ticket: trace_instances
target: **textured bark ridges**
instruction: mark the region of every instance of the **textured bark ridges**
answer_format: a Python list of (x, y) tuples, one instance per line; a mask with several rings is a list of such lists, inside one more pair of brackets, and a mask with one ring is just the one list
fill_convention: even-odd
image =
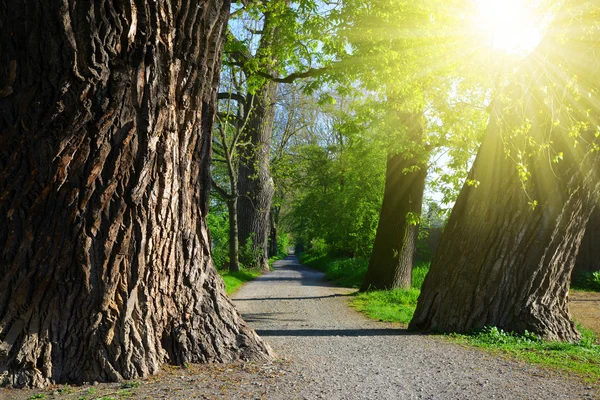
[(142, 377), (157, 372), (161, 364), (267, 358), (270, 350), (242, 320), (225, 295), (223, 285), (212, 267), (205, 221), (209, 189), (210, 134), (214, 116), (223, 36), (229, 10), (229, 1), (68, 1), (58, 2), (13, 1), (0, 7), (0, 230), (0, 376), (3, 383), (18, 386), (40, 386), (54, 382), (109, 381)]
[[(375, 241), (366, 276), (360, 291), (400, 288), (410, 288), (412, 283), (412, 271), (417, 244), (419, 227), (417, 220), (421, 214), (427, 171), (426, 166), (417, 155), (393, 154), (388, 156), (386, 171), (386, 178), (385, 189)], [(418, 144), (423, 138), (423, 126), (422, 114), (406, 114), (402, 121), (407, 127), (409, 136)]]
[[(574, 341), (580, 337), (566, 309), (571, 269), (588, 220), (596, 203), (600, 187), (600, 157), (597, 152), (590, 153), (590, 143), (594, 142), (600, 114), (598, 107), (598, 80), (593, 78), (600, 63), (597, 40), (579, 42), (567, 35), (568, 42), (563, 41), (563, 30), (555, 26), (551, 34), (530, 57), (519, 72), (520, 79), (495, 100), (490, 125), (469, 177), (482, 183), (478, 187), (465, 185), (457, 201), (423, 286), (411, 327), (424, 330), (465, 332), (488, 325), (522, 333), (526, 330), (551, 339)], [(519, 149), (524, 151), (523, 155), (531, 172), (524, 191), (517, 172), (515, 158)], [(581, 130), (580, 144), (573, 148), (574, 138), (569, 135), (574, 120), (588, 123)], [(536, 151), (540, 144), (552, 141), (552, 152), (564, 151), (564, 160), (557, 164), (552, 163), (550, 149)], [(514, 132), (529, 123), (529, 134), (537, 145), (526, 147), (531, 142)], [(577, 97), (570, 94), (574, 89), (595, 95)], [(539, 203), (533, 211), (529, 203), (535, 199)], [(577, 13), (579, 25), (583, 21), (580, 8)], [(577, 76), (580, 80), (573, 87), (572, 76)]]
[(274, 183), (270, 173), (270, 152), (275, 110), (275, 99), (277, 91), (277, 83), (269, 81), (252, 96), (251, 102), (253, 109), (248, 121), (245, 135), (245, 139), (248, 144), (241, 150), (241, 160), (238, 171), (238, 221), (239, 243), (243, 248), (251, 240), (253, 253), (256, 253), (256, 265), (268, 271), (268, 242), (270, 222), (269, 214), (274, 193)]

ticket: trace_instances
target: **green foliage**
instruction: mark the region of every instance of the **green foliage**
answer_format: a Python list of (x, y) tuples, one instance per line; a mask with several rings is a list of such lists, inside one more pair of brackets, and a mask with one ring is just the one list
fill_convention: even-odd
[(46, 395), (42, 393), (38, 393), (40, 394), (36, 394), (29, 397), (28, 400), (41, 399), (45, 399), (46, 397)]
[(281, 258), (285, 257), (289, 254), (289, 250), (291, 246), (291, 240), (292, 240), (291, 236), (287, 233), (278, 233), (277, 242), (277, 256), (281, 257)]
[(299, 145), (294, 150), (297, 154), (297, 161), (295, 165), (294, 187), (288, 216), (294, 237), (309, 250), (322, 252), (325, 247), (331, 255), (343, 256), (368, 257), (374, 240), (382, 198), (385, 175), (385, 154), (376, 143), (353, 128), (343, 123), (343, 118), (331, 116), (329, 130), (322, 132), (323, 142), (315, 139), (312, 143)]
[(223, 269), (229, 261), (229, 219), (227, 210), (223, 203), (213, 199), (211, 204), (211, 208), (210, 212), (207, 216), (207, 224), (210, 232), (212, 256), (214, 264), (217, 269)]
[(239, 272), (219, 271), (219, 272), (225, 284), (226, 291), (228, 295), (230, 295), (237, 291), (243, 284), (256, 278), (261, 275), (261, 271), (254, 269), (249, 269), (241, 268)]
[(140, 383), (136, 381), (130, 381), (122, 384), (121, 387), (123, 389), (138, 388), (140, 387)]
[(600, 271), (583, 273), (582, 273), (574, 277), (571, 283), (571, 288), (578, 290), (589, 291), (600, 292)]
[(458, 342), (480, 347), (495, 352), (506, 354), (521, 360), (579, 374), (592, 382), (597, 382), (600, 378), (600, 347), (597, 343), (598, 339), (593, 332), (578, 325), (578, 329), (582, 335), (582, 339), (577, 343), (569, 343), (550, 341), (546, 341), (534, 334), (529, 332), (520, 335), (510, 332), (506, 332), (495, 327), (486, 327), (479, 331), (469, 335), (452, 334), (448, 336)]
[(251, 268), (257, 267), (256, 263), (260, 257), (263, 250), (259, 247), (254, 245), (254, 233), (252, 233), (245, 243), (239, 247), (239, 260), (240, 264), (246, 267)]

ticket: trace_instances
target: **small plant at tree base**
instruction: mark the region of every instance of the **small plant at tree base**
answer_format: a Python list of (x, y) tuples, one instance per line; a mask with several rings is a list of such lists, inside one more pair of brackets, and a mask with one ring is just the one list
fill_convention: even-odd
[(129, 381), (131, 382), (126, 382), (121, 385), (121, 388), (124, 389), (134, 388), (138, 388), (140, 387), (140, 383), (136, 381)]
[(92, 388), (88, 388), (86, 392), (87, 395), (92, 395), (96, 394), (97, 390), (97, 388), (91, 387)]
[(133, 393), (128, 389), (124, 389), (116, 392), (116, 394), (120, 397), (132, 397), (133, 395)]
[(69, 385), (65, 385), (64, 387), (58, 389), (57, 392), (59, 395), (63, 395), (73, 393), (74, 391), (74, 389), (73, 388), (68, 386)]

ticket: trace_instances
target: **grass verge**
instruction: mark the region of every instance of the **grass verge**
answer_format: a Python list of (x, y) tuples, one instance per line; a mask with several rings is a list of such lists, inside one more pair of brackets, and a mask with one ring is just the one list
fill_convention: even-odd
[(577, 374), (587, 381), (596, 383), (600, 381), (600, 345), (596, 345), (597, 338), (593, 331), (578, 325), (578, 329), (583, 338), (577, 343), (567, 343), (551, 341), (546, 341), (531, 333), (520, 335), (509, 333), (495, 327), (487, 327), (478, 332), (469, 335), (453, 334), (447, 336), (456, 342), (482, 348), (495, 353), (507, 355), (513, 358), (527, 362)]
[(326, 273), (325, 274), (325, 279), (343, 287), (359, 288), (363, 281), (368, 267), (368, 260), (355, 258), (333, 258), (325, 255), (315, 256), (308, 253), (303, 253), (299, 258), (301, 263)]
[[(259, 269), (241, 267), (239, 272), (231, 272), (227, 270), (218, 270), (218, 272), (221, 276), (225, 284), (227, 295), (231, 295), (237, 291), (243, 284), (256, 278), (265, 272)], [(273, 263), (284, 258), (288, 255), (280, 254), (269, 259), (269, 264), (271, 271), (273, 268)]]
[(243, 284), (256, 278), (263, 273), (258, 269), (247, 269), (241, 268), (239, 272), (219, 271), (219, 272), (225, 284), (227, 295), (230, 295), (236, 292)]
[(429, 263), (417, 264), (413, 269), (412, 288), (408, 289), (401, 289), (372, 291), (359, 293), (351, 303), (354, 308), (364, 313), (370, 318), (387, 322), (398, 322), (407, 325), (413, 317), (422, 284), (429, 269)]

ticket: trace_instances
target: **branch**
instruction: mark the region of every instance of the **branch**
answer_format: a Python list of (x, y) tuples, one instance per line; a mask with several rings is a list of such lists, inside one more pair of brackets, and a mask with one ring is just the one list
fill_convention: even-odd
[(275, 77), (267, 73), (260, 71), (257, 72), (257, 75), (261, 76), (274, 82), (283, 83), (292, 83), (296, 80), (305, 78), (318, 76), (323, 74), (330, 69), (324, 67), (322, 68), (311, 68), (306, 71), (302, 72), (295, 72), (285, 77)]
[(222, 199), (226, 201), (230, 199), (231, 197), (225, 190), (218, 186), (218, 185), (211, 177), (211, 186), (215, 191)]
[(246, 101), (246, 97), (239, 93), (221, 92), (217, 94), (217, 99), (222, 100), (234, 100), (245, 105)]

